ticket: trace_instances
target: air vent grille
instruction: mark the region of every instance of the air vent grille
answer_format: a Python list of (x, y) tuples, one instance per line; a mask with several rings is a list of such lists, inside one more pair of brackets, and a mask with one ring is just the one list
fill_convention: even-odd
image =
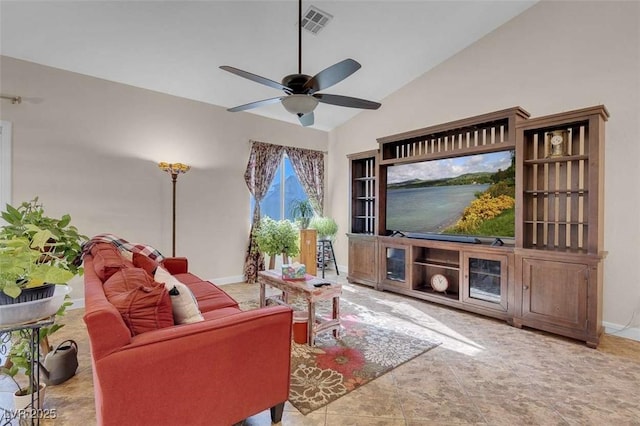
[(318, 32), (324, 28), (333, 17), (333, 16), (323, 11), (312, 5), (307, 10), (303, 15), (302, 22), (302, 27), (306, 30), (314, 34), (318, 34)]

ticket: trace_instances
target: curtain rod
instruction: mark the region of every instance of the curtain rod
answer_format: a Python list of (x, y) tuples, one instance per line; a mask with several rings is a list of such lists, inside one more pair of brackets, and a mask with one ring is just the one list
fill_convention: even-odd
[(259, 143), (263, 144), (279, 146), (295, 148), (306, 149), (310, 151), (314, 151), (321, 152), (324, 154), (328, 154), (328, 151), (316, 150), (307, 148), (288, 146), (289, 145), (276, 144), (265, 142), (254, 140), (250, 140), (248, 141), (250, 145), (254, 143)]
[(12, 104), (20, 104), (22, 101), (22, 97), (18, 96), (7, 95), (1, 94), (0, 97), (2, 99), (11, 100), (12, 102)]

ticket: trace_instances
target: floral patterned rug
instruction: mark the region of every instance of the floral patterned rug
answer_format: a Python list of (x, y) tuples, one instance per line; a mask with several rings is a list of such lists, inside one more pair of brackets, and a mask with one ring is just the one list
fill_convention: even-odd
[[(402, 308), (402, 303), (393, 303), (375, 297), (376, 292), (370, 289), (345, 283), (340, 303), (342, 331), (336, 340), (331, 332), (320, 333), (316, 340), (316, 347), (292, 342), (292, 369), (289, 402), (305, 415), (341, 397), (409, 360), (439, 345), (429, 330), (415, 324)], [(328, 317), (331, 307), (331, 301), (317, 303), (316, 311), (319, 315)], [(297, 300), (292, 303), (297, 311), (307, 309), (303, 300)], [(242, 309), (256, 308), (257, 303), (241, 304)]]

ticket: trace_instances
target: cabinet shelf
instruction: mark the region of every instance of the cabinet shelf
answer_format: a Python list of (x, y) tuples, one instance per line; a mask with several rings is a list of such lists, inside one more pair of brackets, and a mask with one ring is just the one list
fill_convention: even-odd
[(444, 292), (438, 292), (434, 290), (429, 286), (423, 286), (419, 287), (414, 289), (414, 290), (434, 296), (439, 297), (446, 299), (458, 301), (459, 299), (459, 295), (458, 293), (450, 292), (442, 293)]
[(571, 161), (588, 160), (590, 156), (586, 155), (573, 155), (571, 156), (553, 157), (537, 159), (525, 159), (524, 162), (525, 166), (528, 165), (540, 164), (561, 163), (565, 163)]
[(364, 176), (366, 177), (354, 177), (353, 180), (356, 181), (375, 181), (376, 179), (376, 177), (374, 176), (368, 176), (370, 177)]
[(375, 197), (363, 196), (359, 196), (357, 197), (353, 197), (357, 200), (366, 201), (371, 201), (371, 202), (375, 201)]
[(533, 220), (525, 220), (524, 222), (525, 224), (542, 225), (579, 225), (588, 226), (588, 222), (570, 221), (555, 221)]
[(576, 194), (580, 195), (584, 195), (588, 193), (588, 190), (584, 189), (577, 189), (573, 190), (567, 189), (560, 189), (556, 190), (525, 190), (524, 193), (528, 195), (565, 195), (563, 194), (569, 195)]
[(415, 265), (435, 267), (452, 270), (459, 270), (459, 265), (453, 263), (433, 261), (428, 259), (422, 259), (420, 260), (416, 260), (412, 263)]

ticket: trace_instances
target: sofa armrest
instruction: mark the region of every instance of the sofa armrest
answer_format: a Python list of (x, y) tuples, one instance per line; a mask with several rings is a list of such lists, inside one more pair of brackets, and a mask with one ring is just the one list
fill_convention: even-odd
[[(130, 344), (96, 362), (95, 368), (102, 398), (98, 415), (107, 424), (160, 424), (179, 420), (180, 424), (213, 424), (233, 424), (251, 415), (286, 401), (289, 392), (292, 312), (289, 307), (275, 306), (243, 312), (212, 320), (166, 328), (135, 336)], [(161, 399), (153, 390), (163, 390)]]
[(167, 271), (173, 275), (184, 273), (188, 273), (188, 259), (185, 257), (169, 257), (162, 260), (161, 264)]

